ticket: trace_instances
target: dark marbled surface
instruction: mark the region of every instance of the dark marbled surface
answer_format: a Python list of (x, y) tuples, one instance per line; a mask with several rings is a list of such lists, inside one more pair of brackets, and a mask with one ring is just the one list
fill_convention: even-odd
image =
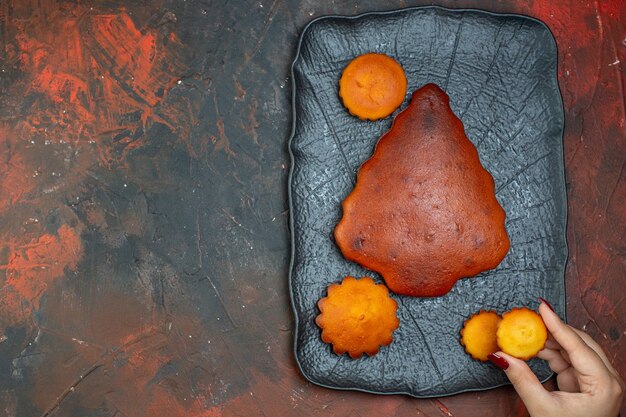
[[(516, 393), (507, 387), (437, 399), (417, 400), (407, 396), (385, 396), (329, 390), (308, 383), (298, 371), (292, 349), (294, 327), (287, 282), (290, 251), (287, 194), (288, 157), (287, 142), (292, 129), (290, 67), (300, 32), (313, 17), (331, 14), (349, 15), (427, 4), (419, 1), (362, 2), (308, 1), (104, 1), (16, 0), (0, 2), (0, 415), (15, 417), (48, 416), (126, 417), (292, 416), (528, 416)], [(624, 116), (624, 11), (618, 1), (462, 1), (441, 1), (438, 5), (527, 14), (543, 20), (553, 32), (558, 46), (558, 75), (565, 108), (564, 146), (568, 205), (567, 240), (570, 252), (566, 273), (567, 315), (571, 324), (585, 329), (605, 347), (618, 370), (625, 375), (623, 294), (626, 212)]]

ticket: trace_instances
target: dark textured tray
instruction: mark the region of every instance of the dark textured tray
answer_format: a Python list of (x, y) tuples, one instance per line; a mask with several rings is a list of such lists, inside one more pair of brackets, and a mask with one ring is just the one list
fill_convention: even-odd
[[(441, 396), (471, 390), (489, 389), (508, 383), (503, 373), (489, 364), (470, 360), (457, 340), (464, 319), (484, 307), (502, 312), (519, 305), (536, 308), (538, 295), (550, 300), (559, 314), (564, 317), (564, 270), (567, 254), (565, 235), (566, 205), (562, 147), (563, 109), (557, 82), (557, 57), (555, 41), (547, 27), (535, 19), (514, 15), (501, 15), (472, 10), (447, 10), (436, 6), (349, 17), (325, 17), (314, 20), (304, 30), (293, 66), (293, 133), (289, 144), (292, 160), (289, 188), (292, 240), (292, 261), (290, 271), (290, 290), (296, 318), (295, 355), (304, 377), (326, 387), (384, 393), (405, 393), (418, 397)], [(383, 52), (397, 59), (406, 70), (410, 93), (426, 83), (436, 82), (449, 94), (453, 111), (463, 120), (468, 137), (476, 144), (482, 162), (496, 180), (497, 196), (507, 214), (506, 226), (511, 239), (511, 250), (498, 268), (474, 278), (460, 280), (450, 293), (442, 297), (423, 299), (393, 295), (399, 305), (400, 328), (394, 333), (394, 342), (374, 356), (356, 360), (333, 354), (329, 345), (322, 343), (319, 329), (314, 322), (317, 301), (326, 294), (327, 286), (347, 275), (381, 277), (343, 258), (331, 235), (341, 215), (340, 203), (353, 187), (357, 169), (371, 154), (378, 138), (390, 127), (392, 119), (366, 123), (349, 115), (341, 103), (336, 90), (343, 67), (354, 57), (365, 52)], [(529, 364), (542, 381), (552, 375), (545, 362), (533, 359)]]

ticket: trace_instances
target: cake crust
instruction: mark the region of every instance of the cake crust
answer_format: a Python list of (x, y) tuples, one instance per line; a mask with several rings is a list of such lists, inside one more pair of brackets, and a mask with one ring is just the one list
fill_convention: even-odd
[(410, 105), (396, 116), (390, 130), (380, 138), (373, 154), (359, 169), (355, 189), (342, 201), (343, 216), (334, 231), (335, 240), (345, 258), (381, 274), (389, 288), (398, 294), (423, 297), (440, 296), (450, 291), (459, 278), (474, 276), (483, 271), (495, 268), (502, 260), (508, 251), (510, 244), (505, 227), (505, 213), (496, 198), (494, 180), (481, 164), (477, 150), (465, 134), (462, 123), (451, 110), (448, 95), (435, 84), (427, 84), (413, 93)]

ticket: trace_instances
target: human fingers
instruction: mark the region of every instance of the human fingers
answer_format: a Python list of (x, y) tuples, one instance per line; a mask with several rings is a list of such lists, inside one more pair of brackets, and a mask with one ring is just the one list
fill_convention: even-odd
[(571, 365), (568, 354), (567, 353), (559, 343), (555, 340), (554, 339), (552, 335), (548, 333), (548, 337), (546, 341), (544, 346), (544, 350), (550, 350), (559, 352), (561, 356), (568, 364), (568, 366)]
[(557, 375), (557, 383), (559, 390), (563, 392), (576, 393), (580, 393), (581, 391), (580, 385), (577, 377), (576, 370), (571, 367), (558, 374)]
[(575, 369), (571, 365), (562, 355), (565, 351), (545, 349), (538, 353), (538, 357), (547, 361), (549, 366), (557, 375), (557, 383), (560, 390), (566, 392), (580, 392), (580, 386)]
[(583, 374), (602, 377), (608, 370), (600, 356), (569, 326), (562, 322), (556, 313), (548, 306), (543, 301), (539, 307), (539, 311), (547, 328), (554, 339), (563, 349), (567, 354), (567, 358), (574, 368)]
[(536, 355), (540, 358), (548, 362), (549, 367), (555, 372), (559, 374), (567, 369), (571, 367), (571, 364), (564, 359), (560, 351), (556, 350), (548, 349), (544, 349)]
[(539, 411), (545, 411), (547, 405), (553, 403), (549, 393), (542, 385), (535, 375), (525, 362), (515, 358), (502, 352), (496, 352), (488, 355), (488, 359), (497, 366), (503, 370), (529, 411), (531, 415), (539, 415)]
[(545, 344), (545, 348), (548, 348), (554, 350), (559, 350), (563, 348), (555, 341), (552, 335), (549, 334)]

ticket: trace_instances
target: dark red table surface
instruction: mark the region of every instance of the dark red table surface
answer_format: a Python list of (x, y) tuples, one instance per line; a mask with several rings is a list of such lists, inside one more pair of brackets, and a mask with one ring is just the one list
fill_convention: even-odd
[[(291, 88), (289, 71), (300, 32), (313, 17), (330, 14), (354, 14), (426, 4), (418, 1), (354, 2), (277, 0), (224, 2), (204, 0), (112, 1), (10, 0), (0, 2), (0, 416), (181, 417), (252, 416), (527, 416), (524, 406), (510, 387), (437, 399), (418, 400), (405, 396), (386, 396), (328, 390), (308, 383), (299, 373), (292, 354), (293, 319), (288, 292), (289, 234), (286, 186), (289, 164), (287, 143), (291, 129)], [(616, 368), (625, 376), (626, 182), (624, 176), (626, 157), (624, 86), (626, 59), (625, 6), (619, 1), (528, 1), (441, 1), (438, 5), (527, 14), (543, 20), (555, 34), (559, 51), (559, 79), (566, 115), (564, 142), (568, 203), (567, 237), (570, 254), (566, 275), (568, 322), (589, 332), (607, 351)]]

